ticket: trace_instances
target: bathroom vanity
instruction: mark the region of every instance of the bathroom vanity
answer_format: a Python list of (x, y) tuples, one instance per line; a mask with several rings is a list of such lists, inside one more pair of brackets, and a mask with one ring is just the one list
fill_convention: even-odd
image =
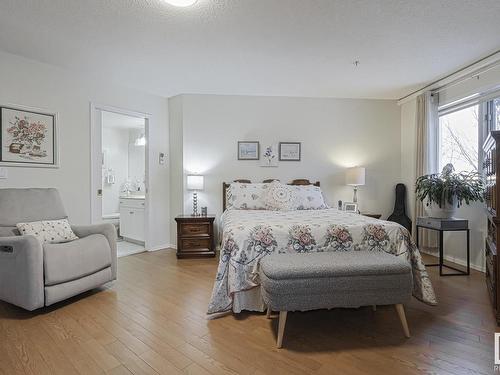
[(120, 233), (122, 237), (127, 240), (131, 240), (133, 242), (139, 242), (144, 245), (145, 237), (144, 229), (145, 227), (145, 197), (140, 195), (133, 195), (129, 196), (121, 196), (119, 201), (120, 219)]

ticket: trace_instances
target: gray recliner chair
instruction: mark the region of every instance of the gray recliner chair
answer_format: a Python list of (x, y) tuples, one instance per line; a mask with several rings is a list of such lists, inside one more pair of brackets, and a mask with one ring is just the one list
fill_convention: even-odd
[(116, 249), (116, 230), (112, 224), (103, 224), (83, 226), (72, 226), (72, 230), (80, 238), (71, 242), (52, 244), (43, 244), (32, 235), (20, 235), (16, 227), (16, 223), (46, 220), (55, 220), (67, 218), (59, 193), (56, 189), (0, 189), (0, 299), (28, 310), (33, 310), (53, 304), (116, 279), (117, 254)]

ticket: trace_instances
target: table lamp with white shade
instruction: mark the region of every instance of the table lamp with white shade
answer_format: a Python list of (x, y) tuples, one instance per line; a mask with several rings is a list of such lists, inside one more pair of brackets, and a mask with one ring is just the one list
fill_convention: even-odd
[(353, 201), (355, 203), (357, 203), (357, 190), (358, 186), (362, 186), (365, 185), (365, 168), (363, 167), (351, 167), (353, 168), (348, 168), (346, 171), (346, 184), (350, 186), (353, 186), (354, 190)]
[(187, 190), (193, 191), (193, 212), (192, 216), (198, 216), (197, 199), (197, 191), (200, 191), (204, 189), (204, 176), (202, 175), (187, 175)]

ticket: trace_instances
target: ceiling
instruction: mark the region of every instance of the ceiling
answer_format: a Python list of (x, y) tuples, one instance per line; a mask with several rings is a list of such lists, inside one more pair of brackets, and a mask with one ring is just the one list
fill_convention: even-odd
[[(321, 97), (351, 97), (396, 99), (428, 83), (493, 52), (500, 49), (500, 0), (199, 0), (194, 7), (176, 8), (160, 0), (0, 0), (0, 50), (48, 63), (164, 96), (189, 93), (271, 95)], [(352, 63), (356, 60), (360, 61), (358, 68)]]
[(105, 128), (135, 129), (145, 129), (145, 122), (144, 118), (139, 118), (111, 112), (106, 111), (102, 111), (102, 126)]

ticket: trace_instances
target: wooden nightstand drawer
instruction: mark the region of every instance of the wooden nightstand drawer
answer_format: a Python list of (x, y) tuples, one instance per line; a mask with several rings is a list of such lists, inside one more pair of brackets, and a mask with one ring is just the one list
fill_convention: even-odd
[(209, 251), (211, 247), (211, 239), (212, 238), (209, 237), (205, 238), (181, 238), (181, 244), (182, 251), (191, 251), (195, 250), (196, 251), (206, 249), (204, 250)]
[(210, 235), (210, 223), (206, 222), (208, 223), (184, 223), (180, 224), (180, 235), (183, 236), (209, 235)]
[(211, 257), (215, 257), (215, 242), (213, 224), (216, 216), (200, 216), (180, 215), (175, 218), (177, 225), (177, 258)]

